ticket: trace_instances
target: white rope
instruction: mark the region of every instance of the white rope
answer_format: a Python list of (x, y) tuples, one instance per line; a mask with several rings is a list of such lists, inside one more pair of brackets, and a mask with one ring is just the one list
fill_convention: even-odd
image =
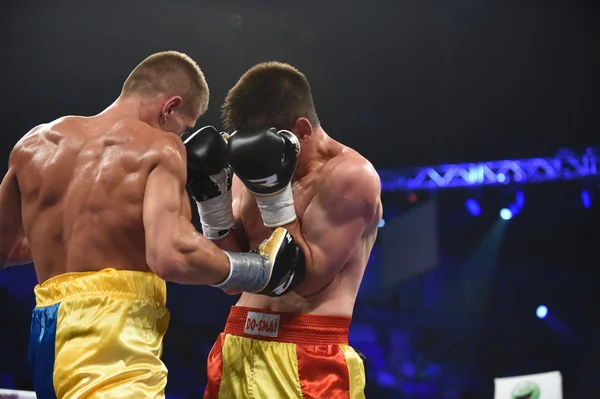
[(36, 395), (35, 392), (27, 391), (12, 390), (2, 389), (0, 387), (0, 399), (36, 399)]

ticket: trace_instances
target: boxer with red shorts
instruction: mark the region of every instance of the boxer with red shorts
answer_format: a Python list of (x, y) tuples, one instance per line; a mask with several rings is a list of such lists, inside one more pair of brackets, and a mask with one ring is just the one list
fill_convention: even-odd
[[(271, 290), (274, 294), (292, 290), (278, 297), (244, 293), (232, 309), (223, 332), (218, 338), (208, 358), (208, 382), (205, 399), (230, 398), (363, 398), (366, 381), (363, 357), (348, 345), (348, 331), (358, 290), (376, 237), (378, 224), (382, 214), (379, 177), (371, 164), (357, 152), (330, 138), (322, 128), (316, 114), (309, 83), (301, 72), (287, 64), (270, 62), (257, 65), (247, 71), (230, 91), (222, 108), (225, 128), (232, 133), (228, 140), (229, 160), (235, 175), (231, 192), (220, 196), (219, 215), (227, 214), (235, 226), (229, 234), (211, 237), (221, 249), (238, 251), (254, 247), (270, 235), (273, 228), (285, 226), (302, 249), (307, 260), (302, 280), (295, 274), (288, 279), (276, 278), (282, 283)], [(205, 234), (214, 230), (212, 226), (218, 218), (212, 212), (199, 206)]]

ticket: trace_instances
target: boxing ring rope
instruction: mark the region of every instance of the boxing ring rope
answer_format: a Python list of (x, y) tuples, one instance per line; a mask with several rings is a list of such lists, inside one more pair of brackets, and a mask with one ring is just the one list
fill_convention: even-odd
[(37, 399), (35, 392), (28, 391), (10, 390), (0, 388), (0, 399)]

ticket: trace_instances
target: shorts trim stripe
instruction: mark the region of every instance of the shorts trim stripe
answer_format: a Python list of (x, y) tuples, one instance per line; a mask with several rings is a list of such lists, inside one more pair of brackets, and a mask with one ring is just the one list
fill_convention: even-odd
[(350, 381), (344, 353), (340, 345), (297, 345), (298, 372), (302, 393), (304, 399), (320, 399), (325, 398), (348, 399), (350, 398), (348, 393)]
[(350, 399), (365, 399), (365, 387), (366, 385), (365, 368), (363, 361), (359, 354), (351, 347), (347, 345), (339, 345), (344, 354), (346, 364), (348, 369), (349, 381), (350, 386), (349, 387), (350, 394), (349, 395)]
[(41, 399), (56, 399), (53, 379), (54, 375), (56, 334), (58, 313), (60, 304), (56, 304), (51, 306), (39, 308), (35, 308), (32, 313), (32, 319), (28, 352), (29, 362), (31, 363), (33, 370), (34, 385), (37, 397)]
[(220, 385), (222, 376), (223, 364), (223, 356), (222, 351), (225, 338), (225, 334), (221, 333), (210, 352), (207, 363), (207, 371), (208, 381), (204, 396), (204, 398), (219, 398)]

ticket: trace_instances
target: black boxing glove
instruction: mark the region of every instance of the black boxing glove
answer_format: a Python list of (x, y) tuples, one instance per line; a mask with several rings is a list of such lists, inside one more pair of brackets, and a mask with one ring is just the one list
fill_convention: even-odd
[(291, 180), (298, 164), (300, 152), (300, 143), (294, 134), (285, 130), (278, 131), (274, 128), (258, 128), (260, 129), (242, 130), (233, 133), (228, 142), (230, 161), (233, 170), (247, 188), (255, 196), (265, 227), (277, 227), (293, 222), (296, 218), (291, 185)]
[(305, 257), (303, 252), (291, 235), (285, 228), (276, 228), (270, 237), (261, 243), (257, 250), (247, 253), (240, 253), (226, 252), (230, 260), (230, 272), (226, 280), (212, 286), (232, 291), (241, 291), (274, 297), (283, 295), (296, 288), (303, 278), (305, 273)]
[(231, 189), (233, 173), (228, 163), (228, 151), (226, 137), (223, 137), (213, 126), (206, 126), (189, 136), (185, 141), (187, 156), (187, 186), (196, 203), (202, 225), (203, 234), (210, 239), (218, 239), (226, 236), (235, 224), (232, 208), (232, 200)]

